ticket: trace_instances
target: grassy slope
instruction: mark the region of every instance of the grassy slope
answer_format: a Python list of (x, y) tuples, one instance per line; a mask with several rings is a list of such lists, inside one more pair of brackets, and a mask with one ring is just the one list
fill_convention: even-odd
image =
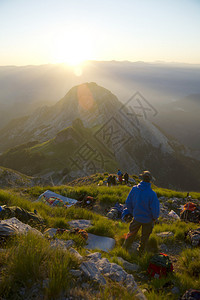
[(19, 186), (31, 186), (32, 180), (33, 178), (29, 176), (27, 176), (21, 173), (8, 168), (2, 167), (0, 167), (0, 186), (3, 187), (10, 186), (8, 187)]
[(71, 166), (71, 162), (70, 157), (73, 157), (78, 149), (87, 141), (90, 146), (101, 153), (104, 164), (104, 169), (112, 172), (117, 169), (117, 164), (114, 157), (107, 153), (102, 145), (97, 142), (93, 135), (94, 129), (87, 129), (77, 122), (73, 127), (69, 127), (63, 130), (56, 135), (56, 137), (52, 139), (41, 144), (36, 144), (32, 145), (29, 143), (13, 148), (4, 153), (0, 157), (0, 165), (8, 167), (19, 171), (29, 175), (42, 175), (52, 171), (57, 172), (66, 172), (70, 165), (70, 171), (76, 170), (75, 167)]
[[(89, 186), (71, 187), (67, 186), (49, 187), (44, 188), (38, 187), (23, 189), (16, 189), (8, 191), (0, 190), (0, 204), (16, 205), (24, 208), (30, 211), (37, 210), (45, 220), (46, 227), (63, 228), (68, 228), (68, 221), (72, 219), (79, 219), (83, 218), (92, 220), (93, 227), (87, 230), (96, 234), (114, 237), (117, 243), (114, 249), (109, 253), (102, 254), (111, 260), (116, 261), (116, 257), (120, 256), (129, 261), (134, 262), (140, 265), (144, 272), (147, 267), (149, 259), (152, 254), (144, 254), (141, 258), (127, 252), (121, 248), (124, 234), (128, 231), (128, 224), (110, 220), (104, 217), (105, 212), (102, 207), (106, 208), (111, 206), (117, 201), (123, 204), (130, 190), (128, 186), (120, 186), (109, 188), (102, 186), (91, 185)], [(41, 288), (42, 292), (48, 297), (58, 297), (63, 289), (63, 277), (67, 278), (67, 283), (72, 279), (69, 273), (70, 268), (76, 268), (77, 262), (73, 256), (68, 255), (68, 258), (60, 252), (51, 250), (47, 241), (42, 240), (33, 236), (29, 236), (26, 238), (21, 238), (20, 245), (16, 240), (0, 260), (0, 267), (4, 267), (3, 273), (1, 272), (3, 279), (0, 284), (5, 296), (11, 297), (17, 293), (21, 286), (25, 286), (28, 291), (31, 282), (27, 282), (27, 278), (31, 277), (32, 283), (42, 282), (47, 276), (50, 281), (50, 285), (45, 290)], [(181, 294), (190, 287), (197, 288), (200, 283), (200, 278), (196, 275), (194, 276), (196, 268), (195, 266), (200, 260), (198, 249), (185, 249), (180, 254), (177, 270), (173, 275), (162, 280), (154, 279), (146, 283), (140, 279), (139, 283), (141, 287), (148, 288), (147, 299), (179, 299), (170, 293), (170, 289), (162, 289), (163, 285), (170, 280), (179, 287)], [(101, 214), (84, 209), (71, 207), (70, 209), (56, 208), (51, 208), (42, 203), (38, 203), (32, 202), (47, 188), (62, 195), (77, 198), (84, 192), (97, 198), (97, 207), (100, 207)], [(159, 245), (162, 243), (169, 243), (175, 246), (183, 242), (184, 234), (189, 228), (195, 228), (199, 226), (191, 223), (186, 223), (178, 221), (172, 224), (164, 224), (155, 226), (150, 242)], [(118, 299), (123, 295), (124, 300), (132, 297), (122, 288), (114, 284), (112, 291), (108, 287), (103, 291), (99, 291), (99, 296), (101, 299), (110, 298), (115, 295)], [(158, 194), (170, 197), (175, 196), (183, 197), (186, 194), (178, 192), (159, 188), (155, 188)], [(169, 230), (174, 233), (174, 237), (169, 240), (163, 240), (155, 235), (156, 232), (168, 231)], [(74, 237), (78, 251), (85, 255), (82, 241), (76, 237)], [(88, 290), (86, 294), (88, 295), (88, 299), (95, 299), (92, 295), (92, 291)], [(80, 288), (73, 293), (81, 295), (83, 292)], [(200, 193), (190, 194), (194, 197), (200, 199)], [(64, 279), (65, 285), (65, 289), (69, 291), (69, 286)], [(35, 255), (32, 249), (38, 249)], [(57, 265), (53, 262), (56, 256)], [(20, 264), (22, 256), (24, 264)], [(14, 283), (10, 287), (10, 279)], [(193, 261), (193, 257), (196, 257), (194, 265)], [(66, 239), (72, 238), (66, 235)], [(56, 273), (60, 279), (57, 280)], [(36, 254), (40, 253), (39, 258)], [(72, 285), (75, 289), (76, 284)], [(139, 280), (135, 274), (136, 280)]]

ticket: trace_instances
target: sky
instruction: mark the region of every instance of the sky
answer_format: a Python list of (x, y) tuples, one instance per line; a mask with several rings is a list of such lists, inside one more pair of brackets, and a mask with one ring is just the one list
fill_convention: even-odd
[(0, 65), (38, 65), (52, 63), (65, 63), (73, 65), (77, 65), (85, 60), (120, 60), (153, 62), (157, 61), (190, 63), (195, 64), (200, 64), (200, 0), (0, 0)]

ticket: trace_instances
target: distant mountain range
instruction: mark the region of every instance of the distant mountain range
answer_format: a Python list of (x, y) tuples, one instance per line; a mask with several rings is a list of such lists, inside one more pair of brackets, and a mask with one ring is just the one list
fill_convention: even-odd
[(17, 170), (28, 175), (51, 177), (55, 183), (63, 183), (71, 179), (99, 172), (116, 172), (118, 167), (127, 172), (137, 174), (144, 169), (150, 169), (156, 179), (156, 184), (168, 187), (187, 190), (198, 190), (200, 182), (200, 162), (187, 156), (187, 149), (173, 139), (168, 137), (155, 125), (148, 119), (159, 114), (156, 108), (139, 93), (137, 93), (125, 103), (121, 103), (116, 96), (106, 89), (93, 82), (75, 86), (59, 101), (54, 105), (38, 109), (28, 116), (13, 121), (0, 131), (0, 140), (1, 150), (7, 150), (0, 157), (0, 165)]
[(29, 114), (35, 109), (42, 106), (55, 104), (58, 100), (62, 98), (70, 88), (81, 83), (94, 81), (110, 90), (124, 103), (133, 95), (138, 91), (154, 106), (159, 110), (163, 104), (172, 102), (192, 94), (200, 94), (200, 65), (175, 64), (161, 63), (127, 62), (129, 61), (120, 62), (114, 61), (88, 61), (82, 68), (82, 75), (76, 76), (74, 72), (74, 68), (63, 64), (32, 66), (24, 66), (18, 67), (14, 66), (0, 67), (0, 127), (6, 125), (11, 119)]

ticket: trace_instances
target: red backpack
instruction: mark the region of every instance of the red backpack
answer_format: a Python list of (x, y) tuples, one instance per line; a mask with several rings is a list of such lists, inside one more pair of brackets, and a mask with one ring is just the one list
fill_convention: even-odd
[(197, 205), (192, 202), (189, 202), (184, 205), (184, 209), (182, 210), (186, 210), (193, 211), (198, 207), (195, 206)]
[(147, 271), (150, 275), (152, 277), (156, 278), (160, 278), (167, 275), (171, 272), (173, 271), (173, 266), (170, 260), (168, 255), (161, 253), (153, 256), (150, 260), (150, 262)]

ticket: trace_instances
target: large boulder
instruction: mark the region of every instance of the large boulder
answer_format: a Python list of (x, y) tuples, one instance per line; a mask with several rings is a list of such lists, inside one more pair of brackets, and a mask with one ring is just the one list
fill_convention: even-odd
[[(134, 294), (135, 299), (141, 299), (145, 300), (146, 298), (142, 292), (137, 285), (132, 274), (128, 274), (122, 267), (115, 263), (110, 263), (108, 259), (107, 258), (103, 258), (101, 257), (101, 253), (96, 252), (88, 255), (86, 257), (88, 260), (86, 266), (88, 266), (87, 273), (84, 269), (85, 265), (84, 263), (81, 269), (85, 274), (87, 276), (91, 279), (93, 274), (93, 272), (98, 274), (98, 281), (101, 285), (102, 283), (100, 282), (104, 282), (101, 276), (100, 275), (104, 276), (104, 278), (108, 278), (112, 280), (121, 284), (128, 289), (129, 292)], [(87, 274), (89, 268), (91, 270), (90, 277)], [(96, 277), (94, 277), (94, 280), (96, 280)]]
[(10, 230), (10, 234), (12, 232), (18, 234), (26, 234), (30, 231), (36, 234), (43, 236), (41, 232), (36, 229), (31, 227), (31, 226), (20, 221), (16, 218), (14, 217), (9, 219), (3, 220), (2, 219), (0, 225), (3, 231), (3, 227), (6, 228), (6, 227), (9, 228), (8, 233)]
[(115, 244), (115, 240), (113, 238), (101, 236), (96, 235), (89, 233), (88, 234), (88, 238), (86, 248), (89, 249), (99, 249), (106, 252), (114, 248)]

